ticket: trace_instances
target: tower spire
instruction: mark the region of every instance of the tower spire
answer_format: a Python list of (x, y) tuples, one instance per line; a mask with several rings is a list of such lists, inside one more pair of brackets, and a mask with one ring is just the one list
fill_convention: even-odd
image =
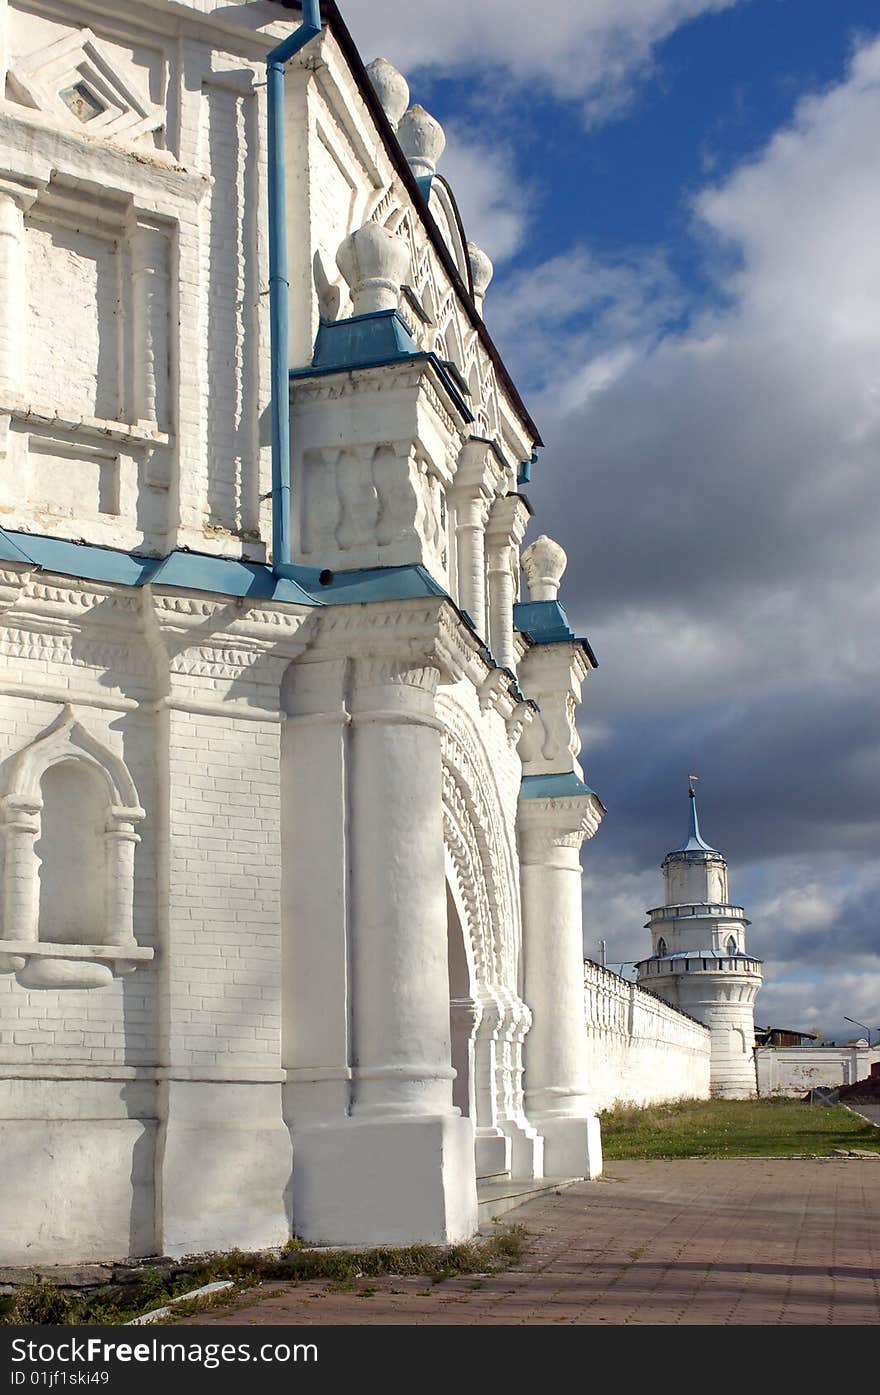
[(680, 851), (685, 852), (695, 852), (702, 851), (715, 853), (717, 851), (705, 842), (700, 833), (695, 784), (700, 778), (695, 775), (689, 775), (689, 797), (691, 805), (691, 826), (689, 840)]

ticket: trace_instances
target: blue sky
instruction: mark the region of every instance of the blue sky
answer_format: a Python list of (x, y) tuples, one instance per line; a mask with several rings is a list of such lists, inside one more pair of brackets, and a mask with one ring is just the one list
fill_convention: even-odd
[(880, 867), (880, 681), (877, 637), (880, 614), (880, 288), (880, 6), (873, 0), (547, 0), (535, 9), (510, 0), (447, 0), (442, 27), (429, 0), (347, 0), (342, 7), (366, 59), (383, 55), (407, 73), (413, 94), (446, 126), (450, 144), (441, 167), (457, 192), (468, 230), (497, 263), (484, 311), (548, 442), (530, 492), (538, 530), (551, 532), (570, 552), (564, 595), (573, 620), (592, 640), (602, 664), (585, 691), (584, 764), (610, 815), (584, 856), (588, 945), (604, 936), (612, 960), (636, 959), (647, 949), (643, 911), (659, 899), (659, 861), (684, 836), (687, 773), (700, 772), (704, 831), (730, 858), (732, 893), (753, 918), (751, 945), (768, 962), (757, 1018), (847, 1036), (846, 1015), (880, 1028)]

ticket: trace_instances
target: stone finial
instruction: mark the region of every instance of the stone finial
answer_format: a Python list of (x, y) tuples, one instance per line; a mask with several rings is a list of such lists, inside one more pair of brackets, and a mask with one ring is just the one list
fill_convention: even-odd
[(557, 601), (561, 580), (567, 566), (567, 555), (561, 546), (545, 535), (542, 535), (524, 551), (521, 558), (522, 566), (526, 575), (531, 601)]
[(385, 58), (379, 57), (371, 62), (367, 67), (367, 73), (379, 99), (381, 105), (392, 126), (396, 129), (409, 105), (410, 91), (406, 78)]
[(410, 267), (410, 252), (408, 243), (378, 223), (368, 223), (345, 239), (337, 253), (337, 266), (350, 287), (355, 316), (398, 308), (401, 285), (406, 281)]
[(446, 146), (446, 137), (442, 126), (421, 106), (417, 104), (408, 110), (399, 123), (397, 133), (401, 146), (411, 168), (416, 176), (432, 175), (436, 172), (437, 164)]
[(466, 245), (471, 269), (473, 283), (474, 299), (477, 308), (481, 309), (488, 288), (494, 276), (494, 265), (486, 254), (475, 242), (471, 241)]

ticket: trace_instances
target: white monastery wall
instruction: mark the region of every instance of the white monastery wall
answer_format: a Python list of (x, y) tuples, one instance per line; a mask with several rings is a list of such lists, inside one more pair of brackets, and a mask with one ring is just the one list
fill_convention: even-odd
[(684, 1099), (709, 1099), (711, 1044), (709, 1030), (624, 978), (588, 961), (585, 965), (585, 1010), (589, 1052), (590, 1096), (596, 1110), (610, 1109), (619, 1104), (649, 1105)]
[(805, 1047), (758, 1047), (755, 1053), (759, 1096), (799, 1097), (820, 1086), (834, 1087), (853, 1084), (869, 1077), (872, 1066), (880, 1061), (880, 1049), (854, 1046), (832, 1047), (809, 1046)]

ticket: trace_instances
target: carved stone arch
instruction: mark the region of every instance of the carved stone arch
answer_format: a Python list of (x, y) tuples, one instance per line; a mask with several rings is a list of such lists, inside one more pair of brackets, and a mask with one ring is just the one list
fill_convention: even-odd
[[(139, 963), (153, 958), (153, 951), (139, 948), (134, 937), (134, 856), (139, 837), (135, 827), (145, 817), (133, 780), (123, 760), (82, 725), (68, 704), (53, 723), (14, 757), (7, 770), (6, 792), (0, 803), (0, 823), (4, 837), (4, 866), (3, 937), (0, 941), (0, 971), (15, 972), (20, 984), (26, 988), (102, 987), (116, 975), (134, 971)], [(43, 828), (43, 783), (49, 771), (67, 764), (78, 766), (94, 778), (103, 795), (100, 832), (103, 843), (104, 889), (102, 914), (88, 943), (69, 943), (61, 936), (48, 940), (40, 934), (40, 904), (37, 844)]]
[(516, 870), (500, 818), (501, 798), (489, 759), (476, 733), (459, 708), (440, 699), (445, 722), (443, 741), (444, 803), (465, 823), (470, 847), (478, 851), (480, 895), (485, 897), (490, 932), (492, 980), (516, 986), (518, 928), (519, 920), (513, 890), (517, 883)]
[(472, 1041), (478, 1176), (512, 1167), (515, 1175), (529, 1175), (537, 1137), (526, 1119), (523, 1098), (523, 1044), (531, 1025), (531, 1013), (518, 994), (519, 907), (517, 873), (502, 823), (502, 796), (491, 762), (472, 720), (457, 705), (441, 696), (437, 705), (444, 722), (443, 753), (444, 828), (448, 857), (456, 880), (472, 946), (477, 981), (472, 992), (476, 1002)]
[(478, 856), (472, 821), (460, 788), (448, 769), (444, 766), (444, 836), (448, 861), (448, 868), (467, 937), (476, 982), (491, 982), (496, 977), (492, 920), (482, 863)]
[(123, 760), (100, 740), (86, 730), (76, 717), (72, 707), (68, 703), (53, 723), (12, 759), (8, 770), (5, 800), (24, 799), (38, 799), (41, 780), (48, 769), (64, 760), (75, 760), (87, 765), (99, 775), (107, 789), (109, 805), (113, 811), (125, 810), (133, 821), (143, 819), (145, 813), (140, 807), (135, 784)]
[(494, 840), (486, 824), (488, 812), (478, 792), (473, 790), (466, 775), (448, 763), (444, 769), (444, 804), (447, 809), (454, 808), (461, 817), (458, 827), (465, 830), (462, 841), (466, 849), (466, 861), (460, 864), (471, 878), (472, 895), (466, 897), (467, 904), (479, 906), (479, 920), (472, 922), (474, 934), (478, 930), (483, 937), (480, 949), (486, 983), (507, 983), (515, 974), (516, 958), (509, 925), (500, 909), (505, 899), (496, 870), (498, 865), (493, 858)]

